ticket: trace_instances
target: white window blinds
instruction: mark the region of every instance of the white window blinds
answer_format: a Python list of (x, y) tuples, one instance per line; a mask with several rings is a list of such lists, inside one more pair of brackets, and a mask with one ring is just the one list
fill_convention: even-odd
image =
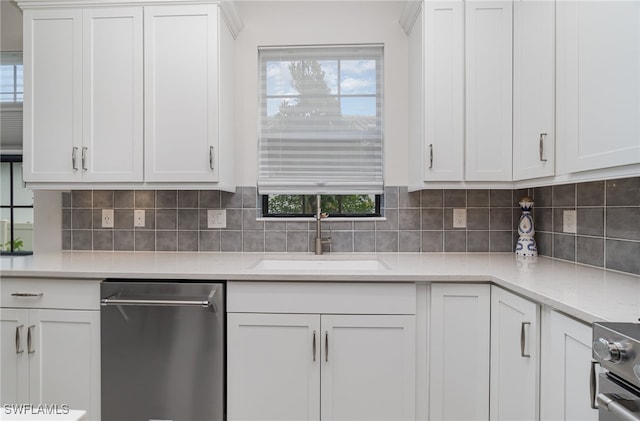
[(383, 47), (366, 45), (362, 46), (268, 48), (260, 48), (259, 55), (261, 88), (260, 95), (259, 165), (258, 186), (260, 194), (381, 194), (383, 190)]

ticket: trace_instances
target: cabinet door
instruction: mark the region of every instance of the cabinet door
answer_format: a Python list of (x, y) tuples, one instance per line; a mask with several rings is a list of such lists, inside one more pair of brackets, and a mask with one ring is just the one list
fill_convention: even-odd
[(72, 409), (82, 409), (87, 411), (87, 419), (100, 419), (100, 311), (51, 310), (34, 310), (29, 311), (30, 319), (26, 332), (32, 337), (29, 357), (30, 403), (37, 404), (67, 403)]
[(415, 420), (415, 316), (331, 315), (322, 315), (322, 353), (321, 412), (323, 420)]
[(0, 403), (5, 404), (23, 404), (29, 402), (29, 385), (27, 349), (28, 310), (20, 309), (10, 309), (2, 308), (0, 312)]
[(539, 333), (539, 309), (538, 305), (492, 285), (491, 292), (491, 331), (490, 420), (533, 420), (538, 419)]
[(512, 181), (512, 9), (512, 1), (493, 1), (467, 0), (466, 5), (466, 53), (466, 179), (472, 181)]
[(555, 105), (555, 1), (514, 0), (514, 11), (513, 106), (513, 179), (518, 180), (554, 175), (555, 165), (555, 138), (554, 127)]
[(179, 182), (218, 181), (218, 27), (219, 19), (217, 5), (191, 5), (187, 6), (170, 6), (144, 7), (145, 29), (145, 180), (159, 182)]
[(57, 10), (24, 10), (24, 124), (23, 128), (24, 168), (24, 180), (30, 182), (48, 181), (57, 182), (80, 181), (82, 174), (81, 165), (82, 105), (82, 9), (61, 9)]
[(557, 2), (557, 136), (563, 148), (563, 159), (559, 164), (559, 173), (569, 173), (593, 169), (640, 163), (640, 45), (640, 1), (586, 1), (568, 0)]
[(541, 419), (549, 420), (598, 421), (598, 411), (591, 408), (589, 400), (590, 369), (592, 352), (592, 331), (590, 326), (574, 320), (555, 311), (549, 311), (542, 314), (546, 319), (543, 325), (542, 336), (542, 348)]
[(108, 182), (125, 182), (143, 181), (143, 128), (142, 124), (143, 102), (142, 74), (143, 70), (143, 44), (142, 7), (137, 7), (96, 9), (88, 8), (83, 11), (83, 151), (85, 156), (83, 181)]
[(464, 143), (464, 8), (462, 0), (451, 1), (428, 1), (424, 3), (424, 74), (425, 82), (424, 99), (425, 103), (424, 126), (424, 181), (463, 181)]
[[(433, 420), (469, 421), (486, 420), (489, 416), (489, 362), (490, 328), (490, 285), (467, 285), (433, 284), (431, 288), (431, 307), (429, 353), (429, 371), (430, 375), (429, 400), (429, 418)], [(460, 401), (460, 396), (464, 396), (464, 405)]]
[(227, 378), (228, 420), (320, 420), (320, 316), (300, 314), (259, 314), (229, 313), (227, 320), (227, 347)]

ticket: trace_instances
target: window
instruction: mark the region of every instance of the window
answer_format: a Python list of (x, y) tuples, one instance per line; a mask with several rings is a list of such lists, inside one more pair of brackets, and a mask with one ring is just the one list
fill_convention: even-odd
[(0, 52), (0, 103), (23, 103), (23, 77), (22, 52)]
[(261, 112), (259, 136), (258, 190), (263, 196), (263, 216), (283, 216), (314, 215), (315, 195), (322, 194), (322, 209), (334, 216), (380, 216), (380, 195), (383, 189), (383, 133), (382, 46), (355, 46), (292, 47), (288, 48), (260, 48), (259, 53), (261, 88)]
[(0, 155), (0, 253), (5, 254), (9, 253), (16, 254), (31, 254), (33, 247), (33, 195), (32, 191), (25, 189), (22, 174), (22, 157), (18, 155)]

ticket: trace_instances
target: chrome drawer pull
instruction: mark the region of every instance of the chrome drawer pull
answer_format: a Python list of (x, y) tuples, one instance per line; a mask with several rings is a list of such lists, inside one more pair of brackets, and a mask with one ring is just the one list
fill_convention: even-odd
[(313, 350), (312, 356), (313, 354), (313, 362), (317, 361), (316, 360), (316, 332), (314, 329), (313, 334), (313, 338), (312, 342)]
[(21, 342), (21, 332), (24, 326), (25, 325), (20, 325), (16, 327), (15, 341), (16, 349), (16, 354), (20, 354), (24, 352), (24, 349), (22, 349)]
[(325, 331), (325, 362), (328, 362), (329, 344), (328, 346), (328, 331)]
[(39, 298), (43, 297), (43, 293), (22, 293), (18, 292), (17, 293), (13, 293), (10, 295), (14, 297), (25, 298)]
[(545, 162), (548, 160), (544, 158), (543, 159), (544, 147), (544, 139), (547, 135), (547, 133), (541, 133), (539, 139), (539, 158), (541, 162)]
[(597, 404), (596, 395), (596, 367), (599, 363), (596, 361), (591, 361), (590, 380), (590, 399), (591, 405), (590, 405), (592, 409), (599, 409), (599, 405)]
[(521, 327), (521, 335), (520, 339), (521, 351), (521, 356), (525, 358), (527, 358), (531, 357), (531, 355), (527, 353), (525, 353), (525, 346), (526, 342), (525, 327), (526, 325), (530, 326), (532, 324), (529, 322), (522, 322)]
[(35, 325), (33, 325), (28, 327), (27, 334), (27, 350), (28, 354), (32, 354), (36, 352), (33, 348), (32, 343), (33, 329), (35, 329)]

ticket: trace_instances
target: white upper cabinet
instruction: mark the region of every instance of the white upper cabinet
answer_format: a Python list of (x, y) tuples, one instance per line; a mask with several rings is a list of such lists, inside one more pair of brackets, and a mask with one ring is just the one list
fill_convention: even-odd
[(587, 1), (565, 0), (557, 2), (557, 135), (559, 150), (558, 174), (563, 174), (640, 163), (640, 1)]
[(410, 162), (412, 184), (433, 181), (461, 181), (465, 178), (463, 173), (464, 159), (464, 5), (462, 0), (446, 0), (442, 1), (428, 1), (423, 4), (421, 13), (417, 18), (409, 37), (410, 59), (409, 71), (410, 83), (410, 141), (411, 145)]
[(513, 14), (511, 1), (485, 1), (467, 0), (465, 13), (466, 27), (465, 35), (466, 93), (466, 181), (512, 181), (512, 42)]
[(555, 175), (555, 132), (554, 128), (555, 102), (555, 3), (551, 1), (529, 0), (515, 0), (514, 4), (513, 87), (513, 180), (521, 180)]

